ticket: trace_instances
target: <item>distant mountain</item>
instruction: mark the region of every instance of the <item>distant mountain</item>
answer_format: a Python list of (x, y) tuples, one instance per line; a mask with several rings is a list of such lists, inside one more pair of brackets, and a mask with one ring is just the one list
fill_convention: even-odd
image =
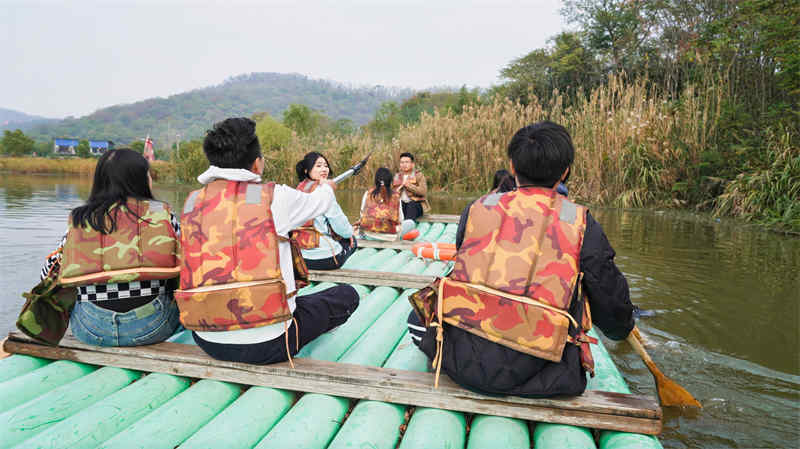
[(314, 109), (321, 111), (333, 119), (349, 119), (358, 125), (366, 124), (385, 101), (401, 101), (415, 94), (411, 89), (386, 88), (381, 86), (367, 87), (349, 87), (339, 83), (323, 80), (315, 80), (299, 74), (253, 73), (233, 77), (216, 86), (198, 89), (164, 98), (154, 98), (130, 104), (107, 107), (80, 118), (69, 117), (60, 121), (28, 127), (25, 133), (40, 141), (47, 141), (57, 137), (67, 137), (110, 140), (125, 144), (149, 134), (156, 142), (157, 147), (174, 141), (178, 133), (182, 140), (201, 137), (214, 122), (233, 116), (250, 116), (257, 112), (267, 112), (280, 120), (283, 111), (292, 103), (304, 104)]
[(56, 121), (56, 119), (50, 119), (43, 117), (31, 115), (18, 111), (4, 108), (0, 108), (0, 130), (23, 128), (29, 128), (32, 124), (50, 121)]

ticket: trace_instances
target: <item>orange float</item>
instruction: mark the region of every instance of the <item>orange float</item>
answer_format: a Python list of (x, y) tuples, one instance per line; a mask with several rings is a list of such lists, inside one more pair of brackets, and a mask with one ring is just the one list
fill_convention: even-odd
[(450, 261), (454, 259), (457, 252), (455, 244), (449, 243), (418, 242), (413, 245), (411, 251), (415, 256), (425, 258), (446, 261)]
[(413, 240), (419, 236), (420, 235), (420, 231), (416, 229), (412, 229), (414, 230), (409, 231), (405, 234), (402, 237), (403, 240)]

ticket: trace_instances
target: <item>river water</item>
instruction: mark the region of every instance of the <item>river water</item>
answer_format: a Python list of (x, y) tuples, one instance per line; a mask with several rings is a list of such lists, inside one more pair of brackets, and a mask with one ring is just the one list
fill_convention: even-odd
[[(629, 280), (633, 302), (653, 314), (638, 321), (651, 356), (663, 372), (691, 392), (705, 407), (698, 412), (664, 409), (664, 431), (660, 437), (665, 448), (800, 448), (800, 305), (800, 238), (773, 233), (748, 224), (683, 213), (596, 208), (592, 210), (617, 252), (616, 262)], [(64, 231), (68, 211), (86, 199), (91, 186), (90, 179), (4, 174), (0, 175), (0, 336), (11, 330), (22, 302), (21, 293), (36, 284), (44, 257), (55, 248)], [(656, 395), (652, 376), (626, 342), (604, 341), (633, 392)], [(436, 213), (458, 213), (473, 198), (437, 196), (431, 199)], [(180, 206), (190, 188), (156, 185), (156, 197)], [(355, 220), (362, 192), (337, 191), (337, 197), (350, 218)]]

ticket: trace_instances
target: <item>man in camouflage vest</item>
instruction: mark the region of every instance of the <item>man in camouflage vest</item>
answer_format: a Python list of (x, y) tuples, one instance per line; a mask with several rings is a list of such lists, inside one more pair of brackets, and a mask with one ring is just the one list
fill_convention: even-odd
[(462, 212), (456, 238), (457, 254), (453, 273), (411, 297), (414, 310), (409, 316), (409, 327), (413, 340), (438, 368), (466, 388), (487, 394), (539, 397), (582, 394), (593, 368), (590, 346), (593, 340), (584, 333), (595, 323), (610, 339), (623, 340), (633, 328), (634, 322), (627, 281), (614, 263), (614, 252), (601, 227), (586, 209), (556, 192), (556, 187), (567, 180), (574, 157), (574, 149), (569, 135), (563, 127), (551, 122), (540, 122), (520, 129), (509, 142), (508, 153), (518, 189), (512, 191), (491, 193), (475, 201)]
[(329, 210), (335, 204), (334, 183), (326, 180), (313, 193), (304, 193), (284, 185), (262, 182), (264, 163), (253, 120), (245, 118), (230, 118), (214, 125), (204, 139), (203, 150), (211, 165), (197, 180), (204, 186), (188, 195), (182, 214), (182, 252), (181, 289), (175, 292), (181, 321), (204, 351), (216, 359), (257, 364), (266, 364), (289, 360), (302, 347), (321, 334), (345, 322), (358, 306), (359, 298), (355, 289), (348, 285), (340, 285), (308, 295), (297, 296), (298, 284), (295, 273), (302, 274), (305, 268), (302, 258), (297, 257), (289, 241), (289, 232)]

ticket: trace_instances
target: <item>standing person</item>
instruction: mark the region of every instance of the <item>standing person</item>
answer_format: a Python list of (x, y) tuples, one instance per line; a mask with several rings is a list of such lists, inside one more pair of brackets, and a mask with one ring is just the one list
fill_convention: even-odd
[[(355, 250), (356, 245), (351, 224), (334, 197), (334, 201), (330, 208), (323, 214), (307, 222), (292, 232), (292, 237), (298, 244), (309, 269), (324, 270), (331, 270), (340, 268)], [(333, 174), (327, 159), (319, 152), (308, 152), (304, 158), (296, 164), (296, 172), (299, 183), (296, 189), (308, 193), (313, 192), (323, 181), (327, 181)]]
[(404, 215), (405, 219), (415, 220), (430, 211), (430, 206), (426, 198), (427, 192), (427, 185), (425, 177), (420, 171), (415, 170), (415, 163), (413, 154), (405, 152), (400, 155), (399, 162), (399, 171), (395, 176), (393, 182), (393, 188), (397, 188), (400, 193)]
[(77, 300), (70, 316), (70, 327), (74, 336), (84, 343), (101, 346), (133, 346), (157, 343), (170, 337), (179, 326), (178, 309), (173, 297), (174, 282), (179, 274), (179, 226), (167, 203), (155, 200), (151, 191), (152, 181), (147, 160), (137, 152), (129, 149), (111, 149), (98, 158), (91, 192), (86, 203), (71, 211), (67, 232), (58, 248), (49, 256), (42, 270), (41, 278), (56, 277), (61, 285), (77, 287)]
[(413, 221), (404, 219), (403, 209), (399, 193), (392, 188), (392, 175), (388, 168), (382, 167), (375, 172), (374, 187), (363, 194), (360, 211), (359, 229), (365, 238), (372, 240), (394, 241), (407, 230), (413, 229), (414, 225)]
[(465, 388), (488, 394), (540, 397), (581, 394), (586, 386), (586, 371), (593, 373), (594, 364), (588, 344), (594, 340), (585, 334), (593, 322), (611, 339), (624, 340), (634, 327), (633, 308), (626, 279), (614, 263), (615, 254), (602, 229), (585, 208), (556, 193), (557, 184), (566, 177), (574, 158), (574, 150), (568, 131), (553, 122), (540, 122), (520, 129), (509, 142), (508, 154), (518, 187), (515, 191), (491, 193), (476, 200), (462, 212), (456, 238), (457, 253), (453, 273), (439, 280), (432, 291), (426, 288), (411, 298), (414, 309), (408, 321), (413, 340), (436, 366)]
[(345, 322), (358, 306), (359, 296), (350, 285), (340, 285), (313, 294), (298, 297), (295, 270), (301, 273), (306, 270), (301, 258), (294, 256), (288, 237), (291, 230), (329, 210), (335, 203), (334, 182), (323, 179), (316, 190), (309, 194), (281, 185), (260, 182), (264, 164), (253, 121), (246, 118), (230, 118), (214, 125), (204, 139), (203, 150), (211, 165), (198, 179), (203, 187), (187, 196), (181, 219), (183, 226), (183, 252), (180, 290), (175, 293), (184, 326), (192, 330), (195, 341), (207, 353), (216, 359), (257, 364), (266, 364), (289, 360), (298, 350), (321, 334)]

